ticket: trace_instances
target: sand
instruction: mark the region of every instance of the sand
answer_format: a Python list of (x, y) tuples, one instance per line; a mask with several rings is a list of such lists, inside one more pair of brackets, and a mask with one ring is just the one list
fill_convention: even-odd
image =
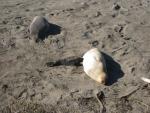
[[(150, 78), (150, 20), (150, 0), (60, 0), (1, 0), (0, 3), (0, 79), (0, 112), (3, 113), (54, 113), (132, 113), (150, 113), (150, 85), (141, 80), (141, 77), (145, 77)], [(104, 85), (100, 84), (88, 77), (84, 72), (82, 66), (72, 66), (61, 65), (52, 67), (46, 66), (47, 62), (54, 61), (71, 57), (80, 57), (93, 46), (99, 48), (105, 55), (107, 68), (109, 76), (109, 85)], [(30, 39), (28, 31), (29, 26), (35, 16), (44, 16), (50, 23), (54, 25), (52, 28), (52, 33), (41, 42), (37, 43), (30, 43)]]

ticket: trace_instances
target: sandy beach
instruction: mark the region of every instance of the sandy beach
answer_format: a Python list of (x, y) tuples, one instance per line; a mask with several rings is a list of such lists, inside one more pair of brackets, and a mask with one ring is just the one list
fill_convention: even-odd
[[(0, 113), (150, 113), (150, 84), (147, 83), (141, 80), (142, 76), (150, 79), (150, 0), (0, 0), (0, 89)], [(96, 47), (102, 51), (106, 60), (106, 65), (109, 79), (107, 85), (102, 85), (88, 77), (83, 70), (83, 65), (67, 65), (51, 66), (45, 65), (49, 62), (54, 62), (61, 59), (66, 59), (72, 57), (80, 57), (92, 47)], [(51, 32), (42, 42), (32, 43), (28, 32), (29, 26), (35, 16), (44, 16), (52, 26), (51, 28)]]

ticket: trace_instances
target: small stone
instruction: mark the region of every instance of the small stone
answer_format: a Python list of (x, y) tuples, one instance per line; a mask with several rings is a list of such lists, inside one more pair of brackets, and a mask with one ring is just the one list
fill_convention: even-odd
[(54, 16), (54, 13), (51, 13), (50, 16)]
[(37, 100), (41, 100), (42, 98), (41, 92), (40, 94), (35, 95), (34, 99)]
[(98, 17), (102, 15), (100, 11), (97, 11), (95, 17)]
[(131, 69), (131, 73), (133, 73), (135, 71), (135, 67), (132, 67)]
[(23, 24), (23, 20), (21, 16), (19, 16), (15, 17), (15, 21), (14, 19), (16, 25), (22, 25)]
[(85, 2), (81, 2), (82, 7), (83, 6), (87, 5), (87, 3)]
[(132, 38), (130, 37), (124, 37), (125, 40), (130, 40)]
[(90, 44), (94, 47), (98, 46), (99, 42), (96, 40), (88, 43)]
[(82, 35), (83, 39), (87, 39), (90, 38), (90, 33), (88, 32), (84, 32), (83, 37)]
[(115, 31), (121, 33), (122, 32), (124, 27), (120, 25), (116, 25), (114, 28)]
[(105, 48), (105, 44), (102, 44), (102, 48)]
[(17, 98), (21, 97), (24, 92), (26, 92), (26, 90), (27, 89), (21, 87), (17, 88), (15, 91), (14, 89), (13, 95), (16, 99)]
[(108, 37), (109, 39), (113, 37), (113, 35), (109, 34), (108, 33)]
[(25, 99), (27, 98), (27, 92), (24, 92), (21, 97)]
[(113, 8), (115, 10), (119, 10), (121, 8), (120, 5), (116, 4), (115, 4)]
[(1, 22), (4, 24), (7, 24), (9, 22), (5, 20)]
[(120, 37), (124, 37), (124, 34), (121, 34)]
[(29, 9), (25, 9), (26, 12), (29, 12), (31, 10)]
[(112, 17), (115, 18), (116, 16), (116, 14), (112, 14)]
[(20, 26), (17, 26), (16, 29), (20, 29)]
[(118, 12), (116, 12), (112, 14), (113, 19), (114, 18), (118, 16)]
[(7, 86), (9, 85), (5, 84), (2, 86), (2, 90), (5, 94), (7, 89), (9, 87)]
[(31, 96), (31, 97), (35, 95), (35, 91), (31, 89), (29, 89), (28, 92), (29, 96)]

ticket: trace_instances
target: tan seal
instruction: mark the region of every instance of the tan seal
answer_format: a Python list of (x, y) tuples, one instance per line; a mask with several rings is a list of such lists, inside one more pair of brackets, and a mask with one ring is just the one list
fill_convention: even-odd
[(106, 67), (105, 60), (101, 52), (96, 48), (92, 48), (83, 55), (83, 67), (86, 74), (93, 79), (98, 82), (104, 84), (106, 83), (107, 76)]

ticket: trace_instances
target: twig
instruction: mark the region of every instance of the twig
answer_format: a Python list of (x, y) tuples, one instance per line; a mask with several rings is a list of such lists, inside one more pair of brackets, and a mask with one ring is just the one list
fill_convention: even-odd
[(149, 108), (149, 105), (144, 103), (144, 102), (141, 101), (136, 99), (132, 99), (132, 100), (137, 102), (143, 105), (147, 108), (147, 112)]
[(104, 94), (101, 90), (97, 95), (96, 93), (96, 98), (98, 101), (100, 105), (101, 107), (102, 105), (102, 112), (100, 113), (106, 113), (106, 110), (104, 98)]
[(130, 92), (126, 94), (119, 97), (119, 98), (123, 99), (121, 98), (127, 98), (133, 94), (138, 90), (141, 88), (139, 87), (137, 87), (137, 88)]
[(9, 50), (2, 50), (4, 51), (0, 51), (0, 55), (4, 54)]
[(114, 53), (120, 50), (125, 47), (127, 46), (123, 46), (121, 47), (116, 49), (111, 52)]
[(0, 80), (7, 76), (9, 73), (8, 72), (6, 73), (0, 77)]
[(130, 92), (126, 94), (119, 97), (120, 99), (124, 98), (128, 98), (129, 97), (133, 94), (135, 93), (140, 89), (146, 86), (148, 84), (143, 84), (145, 85), (139, 86)]

